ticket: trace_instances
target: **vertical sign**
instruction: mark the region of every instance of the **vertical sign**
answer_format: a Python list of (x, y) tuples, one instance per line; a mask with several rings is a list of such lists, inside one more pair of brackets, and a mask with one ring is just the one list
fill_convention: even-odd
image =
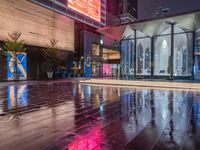
[(14, 78), (14, 73), (16, 69), (20, 76), (21, 81), (22, 80), (28, 79), (27, 78), (27, 57), (26, 53), (22, 52), (18, 52), (16, 56), (17, 58), (17, 62), (16, 66), (14, 63), (15, 57), (14, 59), (15, 55), (12, 53), (14, 52), (8, 52), (7, 59), (7, 70), (8, 80), (13, 80)]

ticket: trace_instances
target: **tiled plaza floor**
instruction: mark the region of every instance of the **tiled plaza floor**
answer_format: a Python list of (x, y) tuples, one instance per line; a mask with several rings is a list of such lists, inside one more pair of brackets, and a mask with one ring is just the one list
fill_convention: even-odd
[(10, 84), (0, 83), (0, 150), (38, 150), (42, 149), (47, 150), (68, 150), (158, 150), (175, 150), (177, 149), (190, 150), (200, 149), (200, 93), (191, 91), (185, 91), (165, 89), (136, 88), (124, 87), (115, 87), (95, 85), (82, 85), (77, 83), (73, 83), (69, 80), (61, 80), (59, 81), (49, 81), (19, 82)]

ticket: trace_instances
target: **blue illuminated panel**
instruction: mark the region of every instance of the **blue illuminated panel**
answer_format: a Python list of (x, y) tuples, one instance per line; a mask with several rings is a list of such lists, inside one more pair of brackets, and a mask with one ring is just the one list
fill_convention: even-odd
[(27, 79), (27, 57), (26, 53), (18, 52), (16, 58), (17, 56), (17, 60), (18, 62), (16, 67), (14, 64), (14, 56), (12, 52), (8, 52), (7, 59), (7, 70), (8, 80), (12, 80), (14, 79), (13, 77), (14, 69), (15, 71), (17, 66), (17, 70), (20, 74), (20, 79), (23, 80)]

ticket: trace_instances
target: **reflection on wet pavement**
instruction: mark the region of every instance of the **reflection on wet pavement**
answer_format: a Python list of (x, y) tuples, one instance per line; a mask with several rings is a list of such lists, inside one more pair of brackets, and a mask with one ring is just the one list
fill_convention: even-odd
[(0, 86), (0, 149), (20, 149), (39, 149), (52, 150), (56, 149), (71, 150), (153, 150), (177, 149), (192, 150), (198, 149), (200, 142), (200, 93), (189, 91), (178, 91), (162, 89), (119, 87), (115, 87), (95, 85), (85, 85), (74, 83), (69, 80), (64, 80), (53, 82), (48, 81), (44, 82), (28, 82), (21, 84), (17, 84)]

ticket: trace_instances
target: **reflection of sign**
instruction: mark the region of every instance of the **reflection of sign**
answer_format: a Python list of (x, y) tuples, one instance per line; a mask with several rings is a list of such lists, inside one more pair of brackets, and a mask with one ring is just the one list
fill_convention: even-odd
[(8, 80), (10, 80), (14, 79), (13, 76), (14, 71), (17, 70), (17, 71), (20, 75), (20, 79), (26, 79), (27, 77), (27, 66), (26, 53), (24, 53), (18, 52), (16, 56), (17, 58), (17, 65), (15, 65), (15, 56), (12, 52), (8, 52), (7, 58), (7, 62), (8, 66), (7, 65)]
[(7, 89), (8, 96), (7, 103), (8, 109), (11, 109), (19, 107), (23, 107), (28, 105), (28, 96), (27, 85), (23, 85), (17, 86), (11, 85), (13, 86), (8, 86), (8, 91)]
[(80, 135), (76, 138), (70, 143), (68, 145), (68, 150), (101, 150), (105, 149), (100, 146), (103, 144), (103, 134), (101, 128), (102, 128), (101, 125), (97, 125), (99, 126), (96, 126), (90, 129), (90, 132), (86, 135)]
[(101, 4), (100, 0), (68, 0), (68, 7), (73, 9), (95, 20), (100, 22), (100, 15), (101, 17), (100, 13), (101, 14), (100, 10)]

